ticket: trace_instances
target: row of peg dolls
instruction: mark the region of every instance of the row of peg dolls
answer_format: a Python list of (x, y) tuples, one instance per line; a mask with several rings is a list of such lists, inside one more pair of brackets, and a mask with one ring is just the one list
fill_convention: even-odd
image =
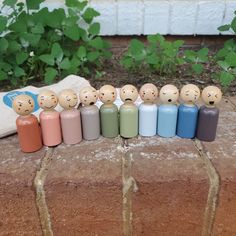
[[(119, 110), (114, 103), (117, 97), (116, 89), (110, 85), (105, 85), (99, 89), (99, 94), (94, 87), (85, 87), (79, 92), (79, 96), (82, 106), (77, 110), (78, 97), (73, 90), (69, 89), (62, 90), (58, 97), (53, 91), (47, 90), (41, 92), (38, 96), (38, 104), (44, 110), (39, 114), (40, 126), (36, 117), (31, 114), (34, 108), (34, 101), (29, 95), (20, 95), (15, 98), (13, 102), (13, 109), (20, 115), (16, 121), (17, 129), (21, 150), (25, 152), (33, 152), (39, 150), (43, 144), (47, 146), (55, 146), (63, 142), (67, 144), (75, 144), (81, 141), (82, 137), (86, 140), (93, 140), (99, 138), (101, 132), (104, 137), (113, 138), (120, 135), (125, 138), (131, 138), (138, 135), (145, 136), (153, 136), (157, 134), (162, 137), (172, 137), (176, 135), (182, 138), (197, 138), (204, 141), (212, 141), (215, 139), (218, 120), (219, 112), (215, 105), (220, 102), (222, 95), (220, 89), (214, 86), (209, 86), (203, 89), (202, 94), (202, 99), (205, 104), (199, 110), (196, 103), (200, 96), (200, 90), (196, 85), (190, 84), (183, 86), (180, 92), (180, 96), (183, 103), (177, 107), (177, 101), (179, 97), (179, 90), (173, 85), (166, 85), (161, 88), (159, 96), (162, 103), (158, 108), (156, 103), (158, 95), (158, 89), (154, 84), (149, 83), (142, 85), (139, 94), (143, 102), (138, 108), (135, 103), (138, 97), (138, 90), (132, 85), (126, 85), (121, 88), (120, 93), (120, 97), (123, 102)], [(99, 110), (95, 103), (97, 102), (98, 96), (103, 104)], [(60, 113), (54, 109), (59, 103), (64, 110)]]

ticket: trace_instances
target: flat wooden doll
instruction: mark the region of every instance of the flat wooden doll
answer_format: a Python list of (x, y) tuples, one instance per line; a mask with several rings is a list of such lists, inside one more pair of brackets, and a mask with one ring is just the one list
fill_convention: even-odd
[(104, 137), (113, 138), (118, 136), (119, 132), (118, 112), (118, 108), (117, 107), (114, 103), (117, 97), (117, 93), (115, 88), (113, 86), (109, 85), (105, 85), (100, 88), (99, 92), (99, 96), (100, 100), (104, 103), (100, 108), (100, 112), (101, 128), (102, 134)]
[(136, 105), (133, 103), (137, 100), (138, 96), (138, 92), (136, 88), (132, 85), (126, 85), (121, 88), (120, 92), (120, 96), (121, 100), (125, 103), (120, 107), (119, 113), (120, 111), (120, 135), (125, 138), (130, 138), (134, 137), (138, 135), (138, 109)]
[(168, 84), (162, 87), (159, 95), (161, 100), (163, 104), (159, 106), (158, 113), (158, 127), (157, 131), (159, 136), (164, 137), (172, 137), (176, 135), (176, 128), (178, 111), (178, 107), (176, 104), (179, 96), (179, 92), (177, 88), (173, 85)]
[(199, 99), (200, 95), (200, 91), (198, 87), (196, 85), (192, 84), (188, 84), (188, 85), (183, 86), (180, 93), (180, 96), (183, 102), (184, 103), (179, 106), (178, 113), (177, 133), (178, 137), (191, 139), (195, 137), (197, 123), (198, 115), (198, 106), (194, 103)]
[(82, 138), (81, 121), (80, 115), (80, 111), (79, 110), (75, 108), (78, 102), (78, 98), (76, 93), (71, 89), (65, 89), (60, 92), (59, 97), (59, 102), (60, 106), (64, 108), (64, 109), (60, 114), (63, 142), (66, 144), (75, 144), (81, 142)]
[(154, 136), (156, 135), (157, 125), (157, 113), (158, 109), (156, 103), (157, 98), (158, 94), (158, 90), (156, 86), (154, 84), (148, 83), (142, 86), (139, 92), (140, 96), (143, 101), (143, 102), (139, 107), (139, 134), (142, 136)]
[(58, 100), (57, 96), (53, 91), (49, 90), (43, 90), (38, 96), (38, 102), (39, 106), (44, 110), (40, 113), (39, 119), (40, 117), (40, 121), (42, 132), (43, 141), (44, 145), (49, 146), (55, 146), (61, 143), (62, 141), (61, 129), (60, 120), (60, 113), (54, 109), (57, 105), (58, 104)]
[(21, 94), (16, 97), (13, 101), (13, 107), (14, 111), (20, 116), (16, 119), (16, 124), (19, 142), (20, 147), (23, 152), (29, 153), (37, 151), (42, 148), (42, 143), (41, 130), (38, 121), (37, 117), (30, 113), (32, 113), (34, 109), (34, 101), (30, 96), (23, 94)]
[(95, 104), (97, 102), (98, 96), (96, 89), (88, 86), (82, 89), (79, 94), (80, 100), (83, 105), (80, 109), (81, 112), (82, 124), (83, 138), (86, 140), (91, 140), (98, 139), (100, 135), (100, 123), (99, 110)]
[(216, 132), (218, 123), (219, 113), (219, 109), (215, 106), (221, 101), (222, 97), (222, 93), (220, 89), (214, 86), (209, 86), (205, 88), (204, 88), (202, 92), (202, 99), (205, 104), (199, 109), (198, 122), (196, 137), (200, 140), (209, 142), (214, 141), (216, 137)]

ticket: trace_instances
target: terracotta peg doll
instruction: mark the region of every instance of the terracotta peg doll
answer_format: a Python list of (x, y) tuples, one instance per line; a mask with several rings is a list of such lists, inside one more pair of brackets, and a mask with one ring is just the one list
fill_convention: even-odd
[(118, 109), (114, 102), (117, 98), (117, 94), (116, 90), (113, 86), (109, 85), (105, 85), (100, 88), (99, 92), (99, 96), (100, 100), (104, 103), (100, 108), (100, 113), (101, 125), (102, 135), (105, 137), (112, 138), (117, 137), (119, 133), (118, 114)]
[(55, 146), (61, 143), (62, 141), (61, 129), (60, 120), (60, 113), (58, 112), (54, 109), (57, 105), (58, 104), (58, 100), (57, 96), (53, 91), (49, 90), (43, 90), (38, 96), (38, 102), (39, 106), (44, 110), (40, 113), (39, 119), (40, 117), (40, 121), (42, 132), (43, 141), (44, 145), (49, 146)]
[(93, 140), (99, 138), (100, 134), (100, 125), (99, 110), (95, 104), (97, 101), (98, 95), (96, 89), (92, 87), (86, 87), (81, 90), (80, 91), (80, 95), (79, 93), (80, 100), (83, 105), (80, 109), (81, 112), (82, 124), (83, 138), (86, 140)]
[(178, 107), (176, 104), (179, 96), (179, 92), (177, 88), (173, 85), (168, 84), (162, 87), (159, 95), (161, 100), (163, 104), (159, 106), (158, 113), (158, 127), (157, 132), (158, 130), (158, 135), (162, 137), (172, 137), (176, 135), (176, 128), (178, 111)]
[(219, 114), (219, 111), (217, 107), (214, 107), (221, 101), (222, 97), (222, 93), (220, 89), (214, 86), (209, 86), (205, 88), (204, 88), (202, 92), (202, 99), (205, 104), (206, 105), (201, 106), (198, 117), (198, 123), (196, 136), (199, 140), (206, 141), (210, 142), (215, 140)]
[(142, 86), (139, 92), (140, 96), (143, 101), (143, 102), (139, 107), (139, 134), (142, 136), (152, 136), (156, 135), (157, 125), (157, 111), (158, 109), (156, 103), (157, 98), (158, 94), (158, 90), (156, 86), (154, 84), (148, 83)]
[(177, 133), (178, 137), (191, 139), (195, 137), (197, 123), (198, 115), (198, 106), (194, 103), (199, 99), (200, 95), (200, 91), (198, 87), (196, 85), (192, 84), (188, 84), (188, 85), (183, 86), (180, 93), (180, 96), (183, 102), (184, 103), (179, 106), (178, 113)]
[(125, 138), (130, 138), (134, 137), (138, 135), (138, 109), (136, 105), (133, 103), (137, 100), (138, 96), (138, 92), (136, 88), (132, 85), (126, 85), (121, 88), (120, 92), (120, 96), (121, 100), (125, 103), (120, 107), (119, 113), (120, 111), (120, 135)]
[(16, 97), (13, 101), (13, 107), (14, 111), (20, 116), (16, 119), (16, 124), (18, 136), (20, 147), (22, 151), (28, 153), (37, 151), (42, 148), (42, 144), (41, 131), (38, 121), (37, 117), (30, 113), (32, 113), (34, 109), (34, 101), (30, 96), (23, 94), (21, 94)]
[(65, 109), (60, 113), (63, 142), (66, 144), (75, 144), (81, 142), (82, 138), (81, 121), (80, 115), (80, 111), (79, 110), (75, 108), (78, 102), (78, 98), (75, 92), (71, 89), (65, 89), (60, 92), (59, 97), (59, 105)]

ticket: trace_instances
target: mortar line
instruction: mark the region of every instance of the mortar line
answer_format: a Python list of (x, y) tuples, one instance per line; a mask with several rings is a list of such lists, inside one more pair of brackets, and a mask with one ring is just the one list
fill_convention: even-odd
[(137, 186), (135, 181), (133, 177), (131, 176), (132, 164), (132, 155), (129, 150), (128, 147), (128, 141), (122, 138), (124, 151), (122, 154), (122, 182), (123, 186), (122, 190), (123, 210), (122, 208), (123, 224), (123, 232), (124, 236), (132, 236), (132, 192), (137, 190)]
[(40, 168), (36, 173), (36, 175), (34, 181), (34, 185), (36, 196), (36, 204), (40, 221), (40, 223), (42, 231), (43, 236), (53, 236), (53, 232), (52, 229), (50, 216), (47, 205), (46, 200), (44, 186), (45, 180), (47, 176), (49, 168), (51, 163), (54, 150), (54, 148), (48, 148), (44, 156), (41, 160)]
[(206, 206), (205, 209), (203, 221), (203, 226), (201, 236), (208, 236), (212, 235), (213, 226), (215, 221), (216, 210), (218, 203), (220, 188), (220, 176), (211, 161), (204, 146), (201, 141), (197, 140), (194, 140), (194, 145), (197, 150), (199, 154), (199, 156), (205, 165), (206, 167), (209, 180), (209, 188)]

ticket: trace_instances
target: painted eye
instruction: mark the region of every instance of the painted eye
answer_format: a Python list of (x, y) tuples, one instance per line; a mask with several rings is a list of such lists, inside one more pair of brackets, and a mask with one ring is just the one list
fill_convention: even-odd
[(106, 94), (102, 93), (100, 94), (104, 96)]
[(217, 94), (216, 93), (215, 97), (218, 98)]
[(94, 97), (97, 97), (95, 94)]
[(210, 95), (212, 94), (208, 94), (208, 97), (212, 96)]
[(161, 94), (166, 95), (166, 93), (164, 92)]
[(123, 90), (123, 93), (125, 93), (125, 90)]
[(134, 93), (133, 89), (131, 92)]
[(145, 95), (145, 92), (143, 92), (143, 95)]
[(21, 107), (22, 105), (23, 104), (18, 105)]
[(28, 100), (28, 103), (31, 104), (31, 102), (32, 101)]
[(189, 94), (184, 94), (187, 96), (189, 96)]
[(112, 92), (113, 95), (116, 93)]
[(173, 93), (176, 94), (177, 94), (177, 92)]
[(86, 95), (85, 98), (88, 98)]

